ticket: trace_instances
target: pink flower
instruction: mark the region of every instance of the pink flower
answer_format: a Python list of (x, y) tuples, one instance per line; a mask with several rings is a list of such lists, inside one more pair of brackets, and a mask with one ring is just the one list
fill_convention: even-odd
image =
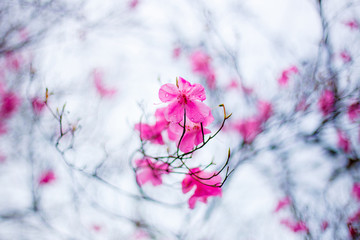
[(360, 114), (360, 102), (355, 102), (351, 104), (348, 108), (347, 114), (348, 114), (349, 119), (353, 122), (354, 122), (359, 118)]
[(354, 20), (350, 20), (343, 23), (351, 29), (351, 30), (355, 30), (359, 29), (359, 22), (358, 24), (357, 20), (353, 19)]
[(211, 59), (209, 55), (208, 55), (204, 52), (200, 50), (197, 50), (191, 54), (190, 58), (192, 69), (192, 71), (196, 73), (205, 74), (209, 71), (210, 67), (210, 61)]
[(190, 191), (194, 187), (196, 187), (195, 191), (188, 201), (189, 207), (190, 209), (194, 209), (196, 202), (199, 201), (207, 204), (207, 198), (213, 196), (222, 196), (222, 189), (219, 187), (221, 183), (221, 178), (219, 175), (213, 176), (217, 173), (211, 173), (205, 172), (197, 168), (189, 169), (189, 173), (185, 177), (182, 182), (182, 191), (184, 194)]
[(321, 229), (323, 232), (327, 229), (329, 225), (328, 221), (324, 220), (326, 221), (323, 221), (321, 225)]
[(102, 97), (111, 97), (116, 94), (117, 90), (114, 88), (108, 88), (104, 86), (103, 79), (103, 74), (100, 70), (96, 69), (94, 70), (93, 71), (93, 77), (95, 86), (97, 91), (100, 95)]
[(163, 130), (155, 125), (151, 125), (143, 123), (139, 123), (135, 125), (135, 130), (137, 130), (140, 132), (140, 136), (141, 140), (147, 140), (155, 144), (164, 145), (164, 142), (161, 133), (162, 131)]
[(141, 140), (148, 140), (153, 143), (163, 145), (164, 143), (162, 136), (162, 131), (166, 129), (168, 129), (170, 123), (166, 120), (164, 115), (165, 109), (166, 108), (160, 108), (156, 110), (155, 115), (157, 120), (155, 124), (153, 125), (146, 124), (142, 123), (139, 123), (135, 125), (135, 129), (139, 131)]
[(289, 205), (291, 204), (291, 199), (287, 196), (282, 199), (280, 199), (274, 211), (275, 212), (277, 212)]
[[(187, 117), (185, 129), (185, 133), (181, 141), (179, 148), (183, 153), (189, 152), (196, 146), (202, 143), (203, 141), (203, 137), (200, 123), (195, 123), (191, 122)], [(169, 139), (174, 141), (179, 142), (182, 135), (184, 128), (179, 125), (183, 125), (183, 121), (179, 124), (175, 123), (170, 124), (169, 127)], [(211, 113), (210, 114), (205, 120), (202, 124), (203, 124), (203, 131), (204, 135), (211, 133), (211, 131), (205, 127), (209, 125), (214, 119)]]
[(260, 119), (256, 117), (255, 118), (254, 117), (246, 119), (240, 121), (234, 125), (234, 128), (240, 133), (243, 138), (244, 142), (249, 144), (253, 142), (257, 135), (262, 132), (262, 121), (258, 120)]
[(298, 102), (298, 103), (295, 108), (295, 111), (299, 112), (300, 111), (304, 111), (308, 109), (309, 105), (306, 101), (306, 99), (304, 98), (302, 99)]
[(352, 59), (349, 53), (345, 50), (341, 52), (340, 53), (340, 57), (344, 63), (348, 63), (352, 61)]
[(204, 87), (199, 84), (191, 84), (180, 76), (177, 86), (173, 84), (166, 84), (162, 85), (159, 91), (159, 97), (161, 101), (165, 103), (169, 103), (165, 110), (165, 118), (169, 121), (174, 123), (178, 123), (183, 120), (184, 115), (184, 111), (186, 111), (186, 115), (192, 122), (197, 123), (202, 122), (209, 116), (210, 112), (210, 108), (202, 102), (206, 99)]
[(93, 231), (98, 232), (99, 232), (103, 229), (102, 228), (101, 226), (97, 224), (93, 224), (91, 227)]
[(129, 6), (131, 9), (135, 9), (139, 3), (139, 0), (132, 0), (129, 2)]
[(259, 121), (264, 122), (265, 122), (270, 118), (273, 113), (272, 103), (265, 101), (258, 101), (257, 108), (258, 106), (258, 115)]
[(174, 58), (176, 59), (180, 57), (181, 52), (181, 48), (179, 47), (177, 47), (173, 49), (173, 58)]
[(15, 53), (10, 51), (5, 54), (5, 62), (6, 66), (9, 70), (18, 71), (20, 68), (23, 62), (23, 59), (20, 53)]
[(211, 59), (210, 56), (201, 50), (197, 50), (191, 54), (190, 58), (192, 69), (192, 71), (199, 74), (206, 79), (206, 82), (210, 89), (215, 89), (216, 85), (216, 75), (214, 70), (210, 64)]
[(343, 150), (345, 153), (349, 153), (351, 150), (351, 144), (349, 140), (343, 131), (339, 130), (337, 132), (338, 140), (337, 144), (339, 148)]
[(360, 182), (356, 182), (358, 183), (354, 183), (352, 190), (352, 194), (359, 202), (360, 200)]
[(2, 135), (6, 133), (7, 131), (6, 125), (5, 125), (4, 121), (1, 121), (0, 119), (0, 135)]
[(44, 185), (49, 184), (55, 181), (56, 179), (55, 174), (52, 170), (48, 170), (44, 172), (40, 175), (39, 182), (40, 185)]
[(297, 74), (299, 71), (297, 67), (295, 66), (290, 66), (290, 67), (284, 70), (278, 80), (279, 85), (282, 86), (286, 86), (288, 83), (288, 81), (290, 77), (290, 75), (295, 74)]
[(329, 90), (325, 90), (320, 97), (318, 103), (319, 108), (322, 113), (324, 117), (328, 115), (336, 109), (334, 108), (335, 102), (335, 97), (333, 92)]
[(287, 219), (282, 219), (280, 223), (284, 225), (289, 228), (289, 229), (295, 233), (300, 232), (307, 232), (309, 231), (307, 226), (305, 222), (301, 221), (294, 222), (294, 221)]
[(45, 106), (45, 101), (42, 100), (41, 101), (39, 97), (34, 97), (31, 102), (32, 102), (32, 107), (35, 114), (40, 115), (43, 110)]
[(154, 162), (152, 159), (148, 158), (142, 158), (144, 159), (139, 159), (135, 160), (135, 164), (137, 168), (136, 171), (136, 178), (139, 185), (141, 186), (148, 182), (149, 182), (154, 186), (160, 185), (162, 184), (162, 180), (161, 176), (164, 174), (168, 174), (172, 171), (169, 168), (169, 164), (161, 162)]
[(216, 88), (216, 77), (215, 72), (212, 68), (208, 68), (210, 69), (205, 73), (206, 82), (209, 88), (213, 90)]
[(350, 234), (353, 239), (357, 239), (359, 238), (356, 238), (360, 236), (360, 208), (355, 214), (349, 217), (347, 223), (347, 224), (349, 231)]
[(1, 97), (1, 102), (0, 117), (3, 118), (9, 118), (16, 112), (20, 105), (20, 100), (18, 96), (15, 93), (11, 92), (5, 92)]

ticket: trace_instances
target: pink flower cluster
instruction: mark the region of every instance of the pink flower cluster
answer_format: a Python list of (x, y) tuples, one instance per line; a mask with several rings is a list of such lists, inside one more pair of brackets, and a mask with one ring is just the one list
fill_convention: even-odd
[[(135, 129), (140, 132), (140, 138), (155, 144), (163, 145), (165, 142), (162, 133), (166, 131), (169, 140), (175, 142), (177, 148), (186, 154), (192, 151), (194, 147), (204, 142), (204, 135), (212, 132), (206, 128), (214, 119), (210, 109), (203, 101), (206, 99), (205, 88), (199, 84), (192, 84), (179, 76), (175, 84), (166, 84), (162, 85), (159, 91), (159, 97), (162, 102), (167, 104), (167, 106), (157, 109), (155, 115), (157, 121), (153, 124), (139, 123), (135, 125)], [(189, 169), (182, 183), (182, 190), (184, 194), (195, 188), (193, 195), (189, 198), (189, 207), (193, 209), (197, 201), (206, 203), (208, 198), (212, 196), (221, 196), (221, 178), (216, 172), (205, 172), (198, 168)], [(154, 187), (163, 184), (162, 176), (174, 172), (174, 168), (168, 162), (164, 162), (157, 158), (145, 157), (135, 160), (135, 167), (137, 183), (141, 186), (150, 182)]]
[(55, 181), (56, 179), (56, 178), (55, 174), (53, 170), (49, 170), (45, 171), (40, 175), (39, 180), (39, 185), (46, 185), (51, 183)]
[(295, 233), (302, 232), (308, 232), (309, 230), (305, 222), (301, 221), (294, 221), (287, 219), (282, 219), (280, 223), (284, 225), (289, 228), (289, 229)]
[(338, 130), (337, 133), (338, 138), (338, 142), (337, 144), (340, 149), (346, 153), (350, 153), (351, 149), (351, 143), (349, 139), (346, 135), (344, 131)]
[(193, 72), (198, 74), (205, 78), (208, 86), (211, 89), (215, 89), (216, 85), (216, 76), (215, 71), (211, 65), (211, 58), (208, 54), (201, 50), (196, 50), (191, 54), (190, 58), (192, 70)]
[(331, 113), (335, 110), (335, 96), (333, 92), (329, 90), (324, 90), (326, 91), (323, 91), (318, 101), (318, 106), (324, 117), (328, 116)]
[(109, 88), (105, 86), (103, 78), (103, 73), (102, 71), (98, 69), (94, 69), (92, 74), (95, 87), (98, 93), (101, 97), (110, 97), (114, 96), (117, 92), (117, 89), (113, 88)]
[(202, 171), (198, 168), (194, 168), (189, 170), (189, 172), (186, 176), (182, 182), (182, 190), (184, 194), (190, 191), (195, 187), (196, 188), (193, 194), (188, 201), (189, 206), (192, 210), (194, 208), (197, 201), (204, 202), (202, 203), (207, 203), (207, 198), (211, 196), (222, 196), (222, 191), (220, 187), (221, 181), (221, 177), (215, 173), (209, 173)]
[(286, 86), (288, 83), (289, 79), (291, 75), (299, 73), (299, 71), (297, 67), (295, 66), (290, 66), (290, 67), (284, 70), (281, 75), (278, 79), (278, 82), (280, 86)]
[(357, 101), (357, 102), (352, 103), (348, 108), (348, 109), (347, 113), (349, 118), (351, 122), (354, 122), (358, 120), (360, 116), (360, 102)]
[(263, 130), (263, 126), (266, 121), (270, 118), (273, 113), (273, 109), (271, 103), (270, 103), (266, 101), (259, 101), (257, 105), (257, 107), (258, 113), (254, 116), (241, 120), (233, 125), (234, 129), (238, 131), (243, 138), (244, 142), (245, 143), (249, 144), (253, 142), (257, 135), (261, 133)]
[(206, 128), (213, 120), (210, 108), (203, 102), (206, 98), (204, 87), (199, 84), (191, 84), (180, 76), (176, 85), (170, 83), (162, 85), (159, 91), (159, 97), (161, 101), (168, 104), (166, 107), (160, 108), (155, 112), (156, 123), (152, 125), (141, 123), (135, 124), (135, 129), (140, 132), (140, 138), (143, 140), (147, 140), (155, 144), (163, 145), (164, 143), (162, 132), (167, 130), (169, 140), (174, 141), (178, 144), (177, 147), (183, 152), (189, 152), (196, 146), (203, 142), (203, 133), (208, 135), (211, 131)]
[(0, 134), (6, 133), (6, 121), (10, 119), (16, 112), (19, 108), (21, 101), (19, 96), (14, 92), (10, 91), (6, 91), (2, 83), (0, 81)]

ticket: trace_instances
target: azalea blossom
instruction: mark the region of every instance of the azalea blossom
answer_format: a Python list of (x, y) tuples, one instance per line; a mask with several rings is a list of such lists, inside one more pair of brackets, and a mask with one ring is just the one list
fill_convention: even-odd
[(351, 55), (345, 50), (341, 52), (340, 53), (340, 57), (344, 63), (348, 63), (352, 61)]
[(322, 113), (324, 117), (328, 115), (335, 110), (335, 106), (334, 108), (335, 102), (335, 96), (333, 92), (329, 90), (324, 90), (319, 99), (318, 104), (319, 108)]
[(283, 219), (279, 222), (282, 224), (289, 228), (289, 229), (295, 233), (302, 232), (308, 232), (309, 230), (305, 222), (301, 221), (298, 221), (296, 222), (289, 219)]
[(167, 163), (159, 162), (155, 162), (154, 160), (145, 157), (145, 158), (135, 160), (136, 170), (136, 178), (139, 185), (141, 186), (148, 182), (149, 182), (154, 186), (161, 185), (162, 183), (162, 178), (161, 178), (163, 174), (169, 174), (171, 171), (168, 164)]
[(96, 69), (94, 70), (93, 71), (93, 76), (95, 87), (97, 91), (101, 97), (111, 97), (116, 94), (117, 90), (118, 89), (112, 88), (107, 88), (104, 84), (103, 78), (103, 74), (100, 70)]
[(168, 129), (170, 122), (168, 122), (165, 118), (165, 108), (160, 108), (156, 110), (155, 115), (155, 116), (157, 120), (155, 124), (151, 125), (143, 123), (139, 123), (135, 125), (135, 130), (137, 130), (140, 132), (140, 136), (141, 140), (148, 140), (153, 143), (156, 144), (163, 145), (164, 143), (162, 135), (162, 131), (166, 129)]
[(349, 153), (351, 150), (351, 145), (350, 141), (343, 131), (339, 130), (337, 132), (338, 141), (337, 144), (340, 149), (342, 149), (345, 153)]
[(356, 182), (358, 183), (354, 183), (352, 190), (352, 194), (359, 202), (360, 200), (360, 182)]
[(48, 170), (44, 172), (40, 175), (39, 179), (39, 183), (40, 185), (44, 185), (49, 184), (55, 181), (56, 179), (56, 178), (55, 174), (53, 170)]
[(275, 212), (279, 212), (279, 211), (287, 206), (289, 206), (291, 203), (291, 199), (287, 196), (279, 200), (277, 205), (274, 211)]
[(236, 130), (237, 130), (243, 138), (244, 142), (249, 144), (253, 142), (257, 135), (262, 132), (262, 122), (259, 118), (255, 117), (252, 117), (247, 119), (241, 120), (238, 123), (234, 124), (235, 131)]
[(354, 20), (350, 20), (343, 23), (352, 30), (356, 30), (359, 29), (359, 24), (357, 20), (353, 19)]
[(289, 79), (292, 74), (297, 74), (299, 71), (297, 67), (295, 66), (290, 66), (290, 67), (284, 70), (281, 75), (278, 79), (278, 82), (280, 86), (284, 86), (288, 84)]
[(272, 104), (270, 102), (266, 101), (259, 101), (257, 105), (258, 111), (258, 115), (259, 121), (264, 122), (265, 122), (272, 116), (273, 112)]
[(188, 199), (189, 208), (194, 210), (197, 201), (204, 202), (202, 203), (207, 203), (207, 198), (213, 196), (217, 196), (222, 197), (222, 189), (219, 187), (221, 183), (221, 178), (219, 175), (213, 176), (217, 173), (205, 172), (197, 168), (189, 169), (189, 173), (187, 174), (182, 182), (182, 191), (184, 194), (188, 192), (195, 187), (196, 188), (192, 196)]
[(360, 102), (355, 102), (351, 104), (348, 108), (348, 109), (347, 113), (350, 120), (350, 121), (355, 122), (358, 118), (359, 120), (360, 114)]
[(135, 125), (135, 130), (137, 130), (140, 132), (140, 136), (141, 140), (148, 140), (152, 143), (162, 145), (164, 144), (164, 142), (161, 134), (162, 130), (155, 125), (151, 125), (143, 123), (139, 123)]
[(216, 85), (216, 75), (214, 70), (210, 63), (211, 59), (209, 55), (208, 54), (201, 50), (197, 50), (191, 54), (190, 58), (192, 69), (192, 71), (201, 75), (201, 76), (205, 77), (207, 83), (210, 89), (214, 89)]
[(42, 100), (38, 97), (34, 97), (31, 101), (33, 110), (35, 114), (40, 115), (43, 110), (45, 106), (46, 106), (45, 101)]
[(7, 69), (14, 71), (18, 71), (23, 63), (23, 58), (21, 54), (17, 52), (10, 52), (12, 51), (5, 53), (5, 62)]
[(161, 101), (165, 103), (169, 103), (165, 110), (165, 118), (169, 121), (173, 123), (178, 123), (182, 121), (184, 117), (184, 113), (186, 110), (186, 115), (192, 122), (197, 123), (202, 122), (208, 117), (210, 113), (210, 109), (207, 105), (202, 102), (206, 99), (205, 91), (204, 87), (199, 84), (191, 84), (180, 76), (177, 85), (171, 84), (170, 83), (162, 85), (159, 91), (159, 97)]
[[(204, 134), (205, 135), (211, 133), (211, 131), (205, 127), (212, 123), (214, 119), (211, 113), (210, 114), (205, 120), (202, 124), (203, 124), (203, 131), (202, 131), (200, 123), (195, 123), (191, 122), (187, 117), (185, 129), (185, 133), (182, 139), (181, 140), (179, 148), (182, 152), (187, 152), (191, 151), (194, 147), (202, 143), (203, 141), (203, 132)], [(179, 142), (181, 137), (184, 130), (183, 126), (183, 122), (179, 123), (181, 124), (174, 123), (170, 124), (169, 127), (169, 139), (174, 141)]]
[(20, 98), (13, 92), (5, 92), (2, 96), (0, 96), (1, 100), (0, 105), (1, 103), (0, 113), (0, 117), (5, 119), (9, 118), (16, 112), (20, 105)]
[(327, 229), (329, 225), (328, 221), (324, 220), (326, 221), (323, 221), (321, 225), (321, 229), (323, 232)]
[(175, 47), (173, 50), (173, 58), (177, 59), (178, 58), (180, 57), (181, 53), (181, 48), (179, 47)]

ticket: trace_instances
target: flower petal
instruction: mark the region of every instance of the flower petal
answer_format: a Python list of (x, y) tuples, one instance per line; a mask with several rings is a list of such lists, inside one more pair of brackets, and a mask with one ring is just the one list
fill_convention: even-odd
[(206, 95), (205, 90), (203, 86), (199, 84), (193, 84), (191, 88), (189, 89), (188, 94), (190, 99), (198, 100), (203, 101), (206, 99)]
[(179, 76), (178, 81), (179, 90), (186, 90), (192, 87), (191, 83), (181, 77), (180, 78)]
[(201, 102), (193, 101), (189, 101), (185, 106), (186, 110), (186, 114), (187, 116), (192, 122), (197, 123), (202, 122), (209, 116), (210, 112), (210, 108), (205, 104)]
[(179, 92), (178, 88), (173, 84), (167, 83), (169, 84), (166, 84), (162, 85), (159, 91), (159, 97), (162, 102), (168, 102), (173, 100), (178, 96)]
[(174, 123), (178, 123), (183, 119), (184, 115), (184, 107), (176, 101), (171, 103), (170, 103), (167, 108), (165, 112), (165, 117), (167, 121)]

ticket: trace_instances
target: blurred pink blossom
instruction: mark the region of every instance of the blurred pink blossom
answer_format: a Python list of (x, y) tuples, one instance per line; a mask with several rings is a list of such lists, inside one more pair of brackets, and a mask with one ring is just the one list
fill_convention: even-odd
[(32, 107), (35, 114), (40, 115), (46, 105), (44, 100), (42, 100), (38, 97), (34, 97), (31, 102), (32, 102)]
[(358, 118), (359, 120), (360, 114), (360, 102), (355, 102), (351, 104), (348, 108), (347, 114), (348, 114), (349, 119), (353, 122), (355, 122)]
[(16, 71), (20, 70), (20, 68), (23, 63), (23, 58), (21, 54), (17, 52), (7, 52), (5, 55), (5, 64), (8, 70)]
[(210, 63), (211, 59), (211, 58), (208, 54), (201, 50), (196, 50), (191, 54), (190, 59), (193, 73), (197, 73), (205, 78), (208, 85), (210, 89), (215, 89), (216, 85), (216, 75), (214, 70)]
[(97, 224), (93, 224), (91, 227), (93, 231), (98, 232), (100, 232), (102, 229), (101, 225)]
[(309, 230), (305, 222), (301, 221), (298, 221), (296, 222), (289, 219), (283, 219), (279, 222), (282, 224), (289, 228), (289, 229), (295, 233), (302, 232), (308, 232)]
[(345, 153), (349, 153), (351, 150), (351, 145), (350, 141), (346, 135), (344, 131), (338, 130), (337, 133), (338, 140), (337, 144), (339, 148), (343, 150)]
[(44, 172), (40, 175), (39, 179), (39, 183), (40, 185), (44, 185), (49, 184), (55, 181), (56, 179), (56, 178), (55, 174), (53, 170), (48, 170)]
[(348, 63), (352, 61), (351, 55), (345, 50), (344, 49), (341, 53), (340, 51), (340, 55), (339, 55), (342, 60), (344, 63)]
[(213, 196), (222, 196), (222, 189), (219, 187), (221, 183), (221, 177), (214, 172), (213, 173), (209, 172), (205, 172), (197, 168), (189, 169), (189, 173), (185, 177), (182, 182), (182, 190), (184, 194), (190, 191), (193, 187), (197, 187), (196, 188), (193, 194), (188, 201), (189, 207), (190, 209), (194, 209), (197, 201), (204, 202), (202, 203), (207, 203), (207, 198)]
[(274, 212), (278, 212), (279, 211), (287, 206), (289, 206), (291, 203), (291, 199), (287, 196), (279, 200), (277, 205), (274, 211)]
[(297, 67), (295, 66), (290, 66), (290, 67), (284, 70), (279, 78), (278, 77), (278, 82), (280, 86), (286, 86), (288, 83), (289, 79), (292, 74), (297, 74), (299, 71)]
[(260, 122), (265, 122), (272, 116), (273, 112), (273, 108), (271, 103), (267, 101), (263, 101), (259, 100), (257, 105), (258, 111), (258, 117)]
[(142, 158), (144, 159), (139, 159), (135, 160), (135, 164), (137, 168), (136, 171), (136, 178), (139, 185), (141, 186), (148, 182), (149, 182), (154, 186), (160, 185), (162, 184), (162, 180), (161, 176), (164, 174), (169, 174), (171, 171), (168, 164), (166, 163), (160, 162), (156, 162), (153, 160), (149, 158)]
[(352, 30), (356, 30), (359, 29), (359, 24), (357, 20), (356, 19), (352, 19), (354, 20), (350, 20), (343, 23)]
[(318, 101), (318, 106), (324, 117), (328, 115), (336, 109), (334, 107), (335, 103), (335, 96), (333, 92), (329, 90), (324, 90), (321, 95)]
[(20, 105), (21, 102), (19, 97), (18, 96), (18, 95), (13, 92), (6, 92), (0, 96), (1, 100), (0, 105), (1, 103), (0, 113), (0, 117), (4, 119), (10, 118), (18, 109)]
[(180, 47), (175, 47), (173, 50), (173, 58), (175, 58), (176, 59), (180, 57), (181, 53), (181, 51), (182, 51)]
[(324, 231), (328, 228), (329, 224), (328, 221), (324, 220), (321, 225), (321, 230)]
[(253, 142), (257, 135), (262, 132), (262, 121), (258, 120), (260, 119), (256, 117), (254, 117), (242, 120), (234, 124), (234, 129), (238, 131), (243, 138), (244, 142), (249, 144)]
[(206, 99), (205, 91), (204, 87), (199, 84), (191, 84), (180, 76), (177, 85), (171, 84), (170, 83), (162, 85), (159, 91), (159, 97), (161, 101), (165, 103), (169, 103), (165, 110), (165, 118), (169, 121), (173, 123), (178, 123), (182, 121), (184, 117), (184, 111), (186, 111), (186, 115), (192, 122), (197, 123), (202, 122), (208, 117), (210, 113), (210, 109), (207, 105), (202, 102)]
[(360, 182), (355, 182), (357, 183), (354, 183), (352, 190), (352, 195), (358, 200), (356, 201), (360, 201)]
[(132, 9), (134, 9), (138, 6), (139, 2), (139, 0), (131, 0), (129, 3), (129, 7)]
[(117, 89), (113, 88), (108, 88), (104, 85), (103, 78), (103, 74), (100, 70), (96, 69), (94, 70), (93, 71), (93, 76), (95, 87), (97, 91), (101, 97), (111, 97), (115, 95), (117, 91)]

